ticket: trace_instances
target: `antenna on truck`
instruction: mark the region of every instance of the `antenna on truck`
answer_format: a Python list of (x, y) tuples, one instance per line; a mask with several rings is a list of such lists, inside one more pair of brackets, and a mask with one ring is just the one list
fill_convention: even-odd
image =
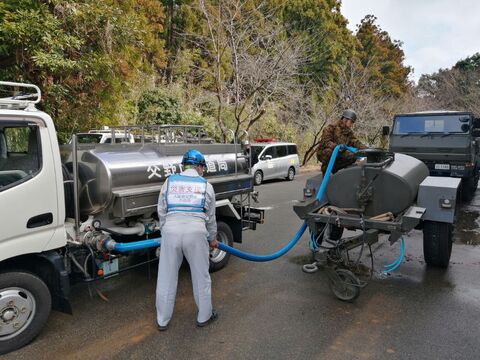
[[(6, 90), (2, 90), (2, 92), (5, 91), (12, 93), (12, 95), (8, 97), (4, 97), (0, 98), (0, 108), (15, 109), (22, 109), (26, 108), (30, 106), (35, 107), (35, 105), (41, 101), (41, 92), (38, 86), (31, 84), (14, 82), (0, 81), (0, 88), (7, 87), (13, 88)], [(23, 91), (26, 89), (31, 89), (35, 90), (34, 92), (30, 91)]]

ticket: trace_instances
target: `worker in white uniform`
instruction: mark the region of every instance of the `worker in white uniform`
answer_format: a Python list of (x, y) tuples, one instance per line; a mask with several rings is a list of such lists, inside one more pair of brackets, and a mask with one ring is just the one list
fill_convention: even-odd
[(194, 298), (198, 311), (196, 324), (200, 327), (206, 326), (217, 318), (217, 312), (212, 308), (211, 293), (211, 280), (209, 272), (209, 247), (214, 249), (217, 245), (216, 235), (217, 229), (215, 213), (215, 194), (212, 186), (202, 176), (206, 164), (204, 156), (196, 150), (189, 150), (184, 155), (182, 160), (183, 172), (170, 176), (163, 185), (160, 194), (158, 204), (158, 211), (161, 235), (161, 245), (156, 293), (156, 304), (158, 329), (162, 331), (167, 330), (174, 308), (178, 279), (178, 272), (184, 256), (188, 262), (190, 267)]

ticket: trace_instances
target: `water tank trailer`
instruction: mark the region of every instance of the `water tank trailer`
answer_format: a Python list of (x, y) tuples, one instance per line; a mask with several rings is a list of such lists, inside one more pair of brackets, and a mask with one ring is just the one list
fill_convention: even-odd
[[(324, 196), (319, 200), (312, 200), (322, 181), (322, 174), (309, 179), (304, 190), (304, 201), (293, 207), (296, 214), (307, 223), (315, 249), (315, 263), (304, 266), (305, 272), (315, 272), (320, 265), (325, 266), (329, 276), (331, 288), (335, 295), (342, 300), (351, 301), (359, 295), (360, 289), (366, 284), (353, 273), (364, 250), (376, 242), (380, 234), (388, 234), (391, 245), (401, 239), (401, 254), (403, 259), (403, 235), (415, 228), (423, 230), (423, 245), (425, 262), (430, 266), (448, 267), (452, 248), (452, 234), (460, 179), (445, 177), (431, 177), (426, 165), (416, 158), (403, 154), (390, 152), (380, 149), (367, 149), (358, 153), (358, 157), (365, 157), (366, 161), (341, 170), (330, 176)], [(344, 229), (361, 231), (351, 236), (342, 237)], [(357, 248), (360, 257), (353, 261), (348, 253)], [(385, 269), (391, 270), (401, 263), (400, 259)]]

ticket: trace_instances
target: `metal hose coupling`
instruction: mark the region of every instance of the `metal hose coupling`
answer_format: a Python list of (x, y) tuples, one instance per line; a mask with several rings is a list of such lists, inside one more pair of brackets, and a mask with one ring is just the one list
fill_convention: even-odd
[(104, 233), (100, 231), (86, 231), (81, 237), (81, 242), (87, 246), (91, 247), (96, 250), (101, 252), (107, 249), (105, 244), (109, 241), (111, 240), (113, 241), (110, 236), (110, 235)]

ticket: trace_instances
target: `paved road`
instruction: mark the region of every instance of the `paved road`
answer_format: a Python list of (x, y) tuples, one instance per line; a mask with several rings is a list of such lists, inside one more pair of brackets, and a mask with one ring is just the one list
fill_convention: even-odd
[[(92, 298), (84, 285), (75, 287), (72, 295), (75, 314), (71, 316), (54, 312), (44, 330), (34, 343), (3, 358), (8, 359), (211, 359), (437, 359), (478, 359), (480, 351), (480, 248), (466, 243), (479, 244), (480, 236), (476, 231), (480, 200), (476, 199), (461, 212), (462, 230), (457, 233), (450, 267), (446, 271), (426, 268), (422, 256), (421, 233), (416, 231), (406, 238), (406, 261), (392, 276), (383, 276), (378, 272), (354, 304), (340, 302), (331, 294), (324, 273), (304, 274), (300, 266), (311, 259), (305, 238), (285, 257), (269, 263), (252, 263), (232, 258), (227, 268), (213, 275), (214, 302), (220, 314), (219, 320), (205, 329), (195, 328), (195, 312), (188, 269), (181, 270), (175, 313), (168, 332), (160, 333), (155, 330), (154, 313), (155, 268), (149, 280), (146, 270), (138, 270), (99, 284), (99, 288), (109, 298), (107, 303), (94, 294)], [(266, 224), (245, 235), (244, 243), (237, 246), (248, 251), (264, 254), (278, 249), (292, 237), (300, 224), (292, 209), (292, 202), (300, 197), (306, 176), (298, 176), (294, 182), (275, 181), (259, 186), (261, 205), (270, 207)], [(376, 269), (392, 261), (398, 253), (398, 245), (391, 247), (383, 241), (374, 249)]]

